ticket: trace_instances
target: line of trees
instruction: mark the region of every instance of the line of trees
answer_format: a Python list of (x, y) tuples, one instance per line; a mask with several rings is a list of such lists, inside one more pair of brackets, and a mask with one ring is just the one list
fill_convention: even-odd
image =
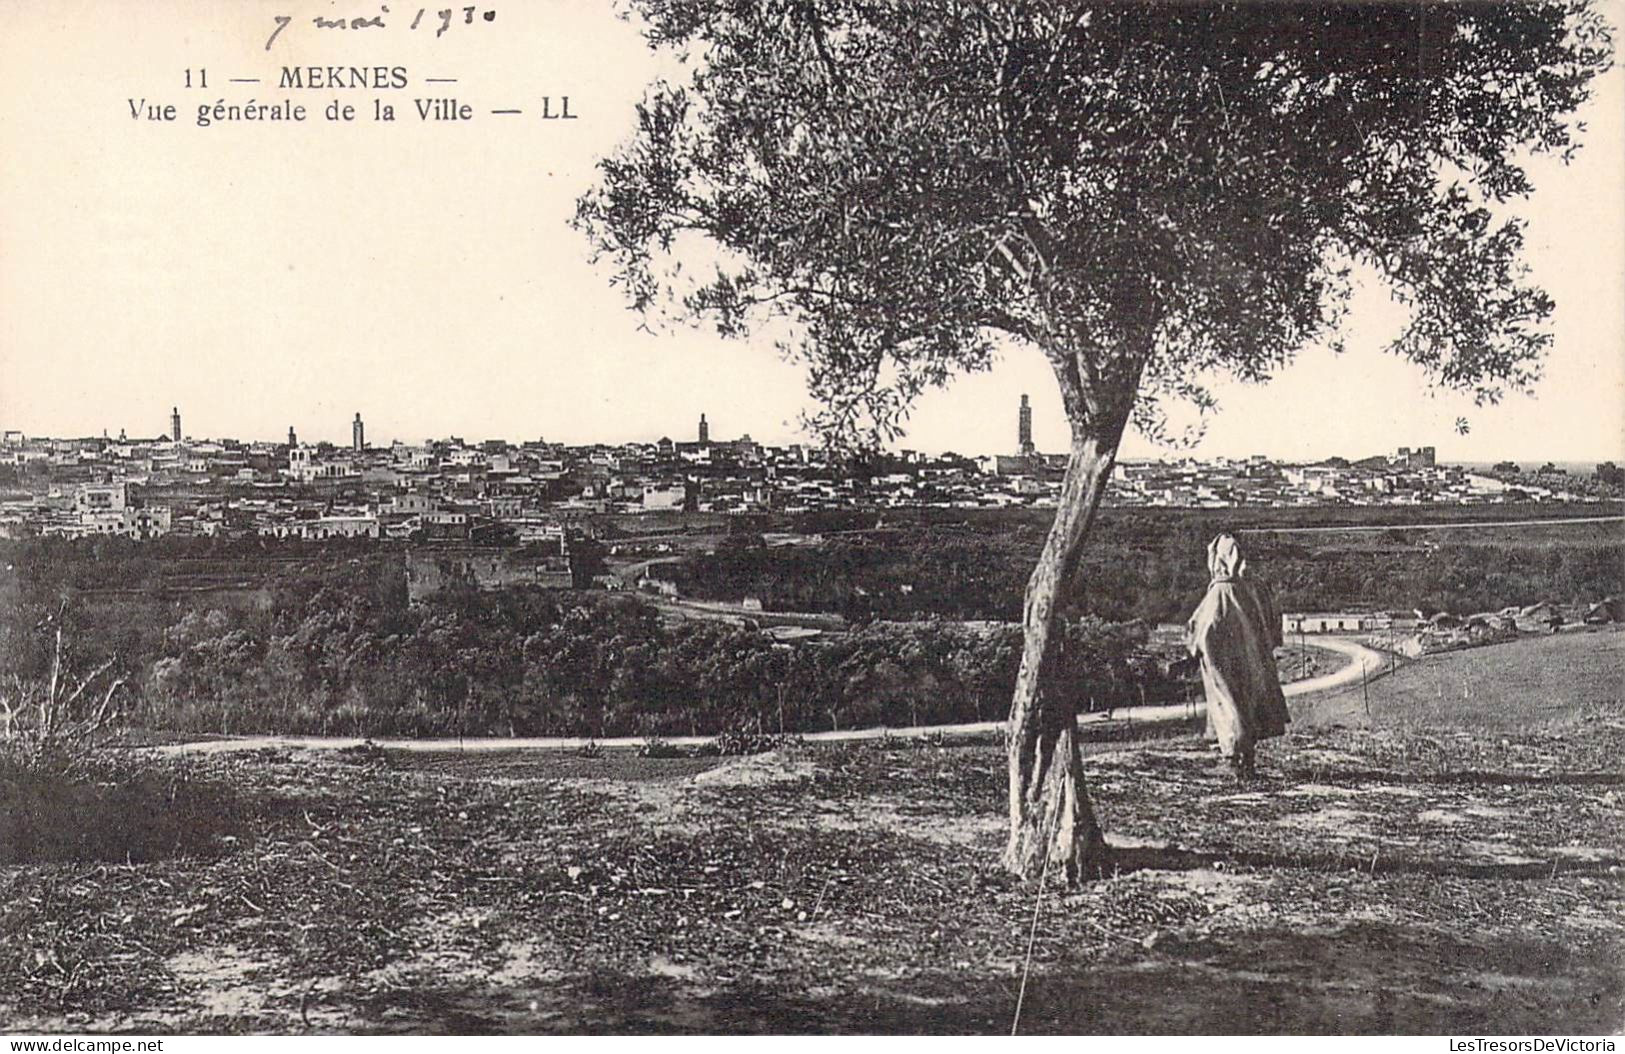
[[(951, 623), (876, 623), (850, 635), (793, 647), (777, 645), (753, 630), (709, 622), (664, 623), (642, 602), (509, 591), (439, 599), (380, 625), (342, 605), (319, 604), (286, 632), (258, 635), (227, 611), (191, 612), (165, 633), (164, 653), (148, 666), (142, 712), (147, 724), (196, 731), (424, 735), (711, 735), (741, 727), (780, 732), (1002, 719), (1019, 655), (1020, 629), (1010, 625), (978, 630)], [(1080, 710), (1165, 697), (1177, 688), (1140, 649), (1145, 634), (1136, 627), (1082, 620), (1069, 624), (1070, 659)]]
[[(464, 734), (705, 735), (740, 726), (787, 732), (1002, 718), (1019, 661), (1020, 632), (1010, 626), (968, 627), (945, 620), (1018, 618), (1023, 578), (1043, 528), (1017, 520), (982, 524), (914, 524), (881, 532), (832, 535), (823, 547), (770, 548), (735, 539), (727, 552), (675, 566), (687, 593), (732, 599), (755, 594), (770, 607), (842, 611), (858, 620), (855, 633), (787, 648), (748, 630), (708, 623), (664, 624), (636, 598), (533, 591), (453, 592), (409, 606), (398, 553), (342, 547), (268, 553), (180, 545), (166, 553), (120, 540), (14, 542), (0, 550), (0, 677), (48, 678), (52, 654), (38, 626), (62, 610), (71, 663), (86, 670), (115, 659), (127, 706), (145, 724), (194, 731), (427, 735)], [(1297, 537), (1255, 535), (1250, 556), (1290, 610), (1357, 606), (1477, 611), (1541, 599), (1573, 601), (1625, 594), (1625, 547), (1611, 531), (1566, 528), (1560, 544), (1545, 536), (1491, 543), (1481, 534), (1420, 546), (1415, 531), (1306, 544)], [(1183, 620), (1207, 583), (1199, 555), (1215, 524), (1209, 517), (1132, 515), (1105, 519), (1099, 545), (1083, 558), (1090, 588), (1065, 608), (1062, 656), (1070, 705), (1086, 710), (1183, 696), (1143, 648), (1145, 623)], [(170, 586), (184, 563), (187, 576), (255, 579), (250, 590), (189, 592)]]
[[(925, 526), (832, 537), (822, 545), (770, 548), (735, 545), (677, 563), (655, 565), (650, 573), (675, 581), (685, 595), (712, 600), (760, 599), (766, 609), (835, 612), (856, 620), (930, 618), (1018, 620), (1026, 577), (1043, 539), (1038, 529), (1018, 523), (1001, 529)], [(1286, 610), (1332, 610), (1351, 607), (1408, 610), (1419, 607), (1468, 613), (1543, 600), (1580, 603), (1625, 594), (1625, 544), (1614, 530), (1579, 535), (1558, 544), (1543, 537), (1531, 543), (1421, 539), (1415, 532), (1394, 531), (1352, 544), (1345, 541), (1306, 542), (1287, 536), (1255, 535), (1248, 540), (1249, 563), (1274, 585)], [(1201, 554), (1216, 527), (1202, 518), (1172, 518), (1103, 524), (1097, 543), (1079, 559), (1089, 591), (1068, 600), (1064, 612), (1116, 621), (1182, 622), (1201, 595), (1209, 577)]]
[[(991, 720), (1004, 717), (1019, 658), (1020, 629), (1012, 625), (970, 626), (944, 621), (869, 624), (850, 634), (786, 647), (751, 629), (706, 622), (663, 623), (653, 608), (634, 597), (524, 589), (447, 591), (421, 604), (408, 604), (389, 560), (357, 558), (300, 570), (278, 585), (270, 605), (220, 607), (81, 596), (64, 610), (75, 665), (113, 660), (126, 679), (124, 710), (141, 726), (191, 732), (438, 736), (454, 735), (707, 736), (738, 729), (785, 732)], [(1183, 691), (1146, 651), (1143, 628), (1080, 618), (1067, 623), (1066, 660), (1080, 710), (1172, 698)], [(32, 615), (65, 596), (31, 578), (13, 589), (1, 621), (4, 675), (36, 680), (48, 676), (51, 658)]]

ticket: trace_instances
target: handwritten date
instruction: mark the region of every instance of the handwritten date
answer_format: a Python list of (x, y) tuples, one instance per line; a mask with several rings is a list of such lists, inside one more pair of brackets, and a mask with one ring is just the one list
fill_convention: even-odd
[[(481, 10), (475, 6), (431, 10), (425, 8), (417, 8), (407, 28), (413, 30), (434, 28), (434, 37), (438, 38), (455, 24), (475, 25), (476, 16), (485, 23), (494, 23), (497, 13), (494, 8)], [(354, 30), (387, 29), (391, 23), (399, 24), (387, 4), (380, 4), (377, 14), (360, 14), (347, 17), (314, 16), (309, 21), (314, 28), (322, 30)], [(269, 51), (282, 34), (295, 20), (292, 15), (273, 15), (274, 28), (265, 43), (265, 50)]]

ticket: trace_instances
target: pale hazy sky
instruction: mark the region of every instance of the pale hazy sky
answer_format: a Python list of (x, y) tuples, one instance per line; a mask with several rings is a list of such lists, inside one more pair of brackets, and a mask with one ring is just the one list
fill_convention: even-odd
[[(635, 99), (657, 67), (632, 27), (615, 19), (609, 0), (487, 0), (494, 22), (455, 23), (437, 40), (433, 4), (417, 31), (408, 26), (419, 4), (393, 0), (384, 30), (315, 30), (309, 18), (378, 14), (379, 3), (284, 0), (223, 3), (114, 0), (8, 0), (0, 21), (0, 426), (39, 435), (161, 434), (174, 404), (194, 437), (280, 438), (292, 424), (304, 439), (347, 439), (350, 416), (360, 410), (373, 443), (448, 435), (585, 442), (689, 437), (702, 410), (718, 436), (794, 442), (806, 400), (800, 374), (763, 345), (721, 341), (705, 330), (645, 333), (566, 222), (598, 159), (628, 134)], [(1381, 289), (1364, 289), (1354, 306), (1344, 357), (1309, 348), (1267, 387), (1222, 386), (1221, 407), (1196, 455), (1360, 456), (1402, 445), (1435, 445), (1443, 459), (1625, 459), (1625, 76), (1617, 66), (1598, 83), (1585, 148), (1569, 168), (1543, 159), (1533, 165), (1538, 196), (1515, 209), (1530, 220), (1528, 261), (1558, 304), (1555, 345), (1538, 395), (1478, 410), (1464, 397), (1426, 392), (1419, 371), (1379, 351), (1399, 321)], [(904, 446), (975, 453), (1012, 449), (1019, 393), (1031, 393), (1040, 448), (1061, 449), (1066, 435), (1052, 376), (1036, 351), (1012, 347), (993, 373), (966, 378), (921, 402)], [(412, 84), (405, 91), (277, 91), (282, 64), (405, 65)], [(302, 101), (308, 121), (196, 127), (196, 106), (221, 100)], [(412, 99), (453, 95), (476, 110), (468, 123), (420, 122)], [(176, 104), (175, 123), (131, 120), (130, 102)], [(541, 97), (565, 95), (579, 121), (541, 121)], [(333, 125), (321, 113), (336, 98), (358, 106), (354, 123)], [(370, 121), (373, 98), (394, 97), (396, 123)], [(263, 47), (280, 13), (295, 17), (268, 53)], [(186, 69), (208, 71), (209, 89), (183, 87)], [(1155, 455), (1160, 449), (1131, 438), (1126, 456)], [(1470, 418), (1470, 436), (1454, 434), (1459, 415)]]

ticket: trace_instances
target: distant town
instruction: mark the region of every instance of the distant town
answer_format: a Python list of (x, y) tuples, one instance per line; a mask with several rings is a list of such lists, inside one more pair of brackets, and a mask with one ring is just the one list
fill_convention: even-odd
[[(368, 444), (360, 412), (350, 421), (350, 444), (305, 443), (291, 427), (284, 442), (196, 439), (185, 434), (179, 409), (173, 409), (166, 436), (46, 438), (11, 430), (0, 433), (0, 538), (120, 536), (141, 540), (169, 535), (265, 538), (560, 542), (568, 526), (596, 514), (699, 512), (739, 515), (889, 507), (1010, 508), (1055, 506), (1066, 457), (1036, 450), (1028, 399), (1017, 408), (1013, 453), (976, 456), (900, 451), (853, 461), (811, 444), (765, 445), (750, 438), (715, 439), (703, 413), (691, 439), (612, 445), (450, 438), (377, 447)], [(1439, 465), (1431, 445), (1353, 460), (1337, 458), (1306, 464), (1282, 463), (1267, 457), (1125, 461), (1116, 465), (1106, 504), (1120, 506), (1203, 508), (1404, 505), (1598, 501), (1620, 497), (1625, 471), (1607, 462), (1585, 475), (1550, 465), (1531, 471), (1509, 461), (1487, 468)]]

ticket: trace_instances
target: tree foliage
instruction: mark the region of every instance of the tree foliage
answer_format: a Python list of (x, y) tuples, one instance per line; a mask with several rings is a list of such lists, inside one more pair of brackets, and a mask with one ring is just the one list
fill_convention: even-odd
[[(1609, 28), (1585, 0), (1533, 2), (1087, 3), (1074, 0), (632, 0), (652, 45), (687, 57), (687, 80), (657, 83), (639, 108), (636, 135), (604, 165), (602, 185), (579, 202), (578, 217), (640, 311), (709, 318), (728, 335), (766, 327), (808, 368), (823, 430), (877, 440), (895, 436), (915, 396), (963, 371), (988, 367), (1002, 338), (1038, 347), (1051, 361), (1072, 426), (1106, 437), (1120, 430), (1140, 389), (1211, 403), (1196, 377), (1219, 371), (1261, 380), (1312, 339), (1334, 340), (1352, 264), (1373, 266), (1410, 310), (1410, 323), (1392, 346), (1440, 383), (1490, 401), (1535, 379), (1552, 305), (1521, 267), (1522, 225), (1491, 207), (1532, 190), (1520, 160), (1529, 152), (1567, 154), (1575, 148), (1573, 114), (1610, 56)], [(1160, 402), (1141, 399), (1136, 422), (1156, 434)]]

